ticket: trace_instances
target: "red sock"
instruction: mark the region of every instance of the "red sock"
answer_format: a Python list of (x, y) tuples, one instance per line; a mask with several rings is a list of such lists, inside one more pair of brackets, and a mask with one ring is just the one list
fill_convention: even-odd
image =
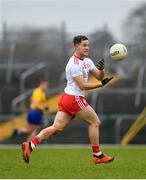
[(41, 143), (41, 139), (39, 137), (35, 136), (36, 137), (33, 137), (31, 141), (35, 146)]
[(93, 153), (97, 153), (101, 150), (100, 149), (99, 145), (93, 145), (92, 148)]

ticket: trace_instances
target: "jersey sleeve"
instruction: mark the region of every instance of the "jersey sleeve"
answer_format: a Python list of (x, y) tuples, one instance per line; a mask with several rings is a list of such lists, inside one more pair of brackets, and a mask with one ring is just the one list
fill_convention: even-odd
[(35, 90), (34, 91), (32, 96), (32, 100), (33, 102), (36, 101), (40, 102), (41, 100), (41, 93), (39, 91)]
[(81, 75), (83, 75), (81, 67), (78, 65), (73, 65), (71, 68), (71, 76), (74, 77)]
[(95, 69), (95, 65), (91, 59), (88, 59), (89, 71), (91, 71), (94, 67)]

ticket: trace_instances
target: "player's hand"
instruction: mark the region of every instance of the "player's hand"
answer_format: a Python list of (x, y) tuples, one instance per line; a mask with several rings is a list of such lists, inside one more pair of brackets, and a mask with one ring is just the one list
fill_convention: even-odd
[(97, 62), (96, 66), (99, 70), (103, 70), (104, 68), (104, 59), (103, 58), (101, 59)]
[(104, 86), (111, 81), (114, 77), (113, 76), (111, 77), (108, 78), (108, 77), (102, 80), (102, 86)]
[(45, 111), (49, 111), (49, 107), (47, 106), (45, 106), (44, 109)]

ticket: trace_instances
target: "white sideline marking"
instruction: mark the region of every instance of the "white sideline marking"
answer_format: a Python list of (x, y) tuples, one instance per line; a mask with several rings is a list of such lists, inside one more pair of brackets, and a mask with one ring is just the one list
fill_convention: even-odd
[[(68, 149), (73, 148), (75, 149), (80, 148), (91, 148), (91, 145), (89, 144), (42, 144), (38, 146), (37, 147), (37, 148), (44, 149), (49, 149), (53, 148), (64, 149), (64, 148), (66, 149), (70, 148)], [(101, 144), (101, 146), (100, 144), (101, 148), (108, 148), (113, 149), (118, 148), (116, 149), (120, 148), (125, 149), (138, 148), (136, 149), (142, 148), (146, 148), (146, 145), (141, 144), (139, 145), (140, 144), (128, 145), (124, 146), (120, 145), (110, 144)], [(17, 149), (21, 148), (21, 144), (15, 144), (17, 145), (11, 144), (0, 144), (0, 149)]]

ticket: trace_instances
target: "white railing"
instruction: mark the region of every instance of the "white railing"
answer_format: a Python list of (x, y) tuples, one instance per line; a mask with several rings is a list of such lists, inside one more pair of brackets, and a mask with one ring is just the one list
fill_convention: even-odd
[(26, 78), (30, 76), (40, 70), (47, 67), (47, 64), (43, 62), (41, 63), (40, 63), (30, 68), (22, 73), (20, 77), (20, 94), (22, 94), (24, 92), (25, 88), (25, 82)]
[[(22, 70), (27, 69), (35, 65), (34, 63), (18, 63), (14, 62), (16, 63), (11, 64), (11, 70)], [(8, 63), (0, 63), (0, 70), (3, 70), (8, 69)]]
[(22, 105), (22, 101), (23, 102), (30, 96), (33, 90), (29, 90), (19, 95), (12, 100), (11, 108), (11, 112), (13, 113), (17, 111), (16, 110), (20, 112), (21, 111), (25, 109), (25, 104), (26, 103), (23, 103), (24, 106), (20, 105), (22, 106), (19, 106), (19, 110), (17, 107), (19, 103), (20, 104), (21, 103)]
[[(19, 90), (20, 88), (20, 94), (24, 94), (23, 93), (25, 94), (25, 83), (26, 79), (32, 75), (33, 74), (37, 72), (42, 69), (46, 68), (47, 66), (47, 64), (43, 62), (42, 63), (36, 64), (36, 65), (31, 67), (27, 70), (22, 73), (20, 77), (20, 85)], [(21, 109), (23, 109), (25, 105), (23, 100), (21, 104), (20, 103)]]

